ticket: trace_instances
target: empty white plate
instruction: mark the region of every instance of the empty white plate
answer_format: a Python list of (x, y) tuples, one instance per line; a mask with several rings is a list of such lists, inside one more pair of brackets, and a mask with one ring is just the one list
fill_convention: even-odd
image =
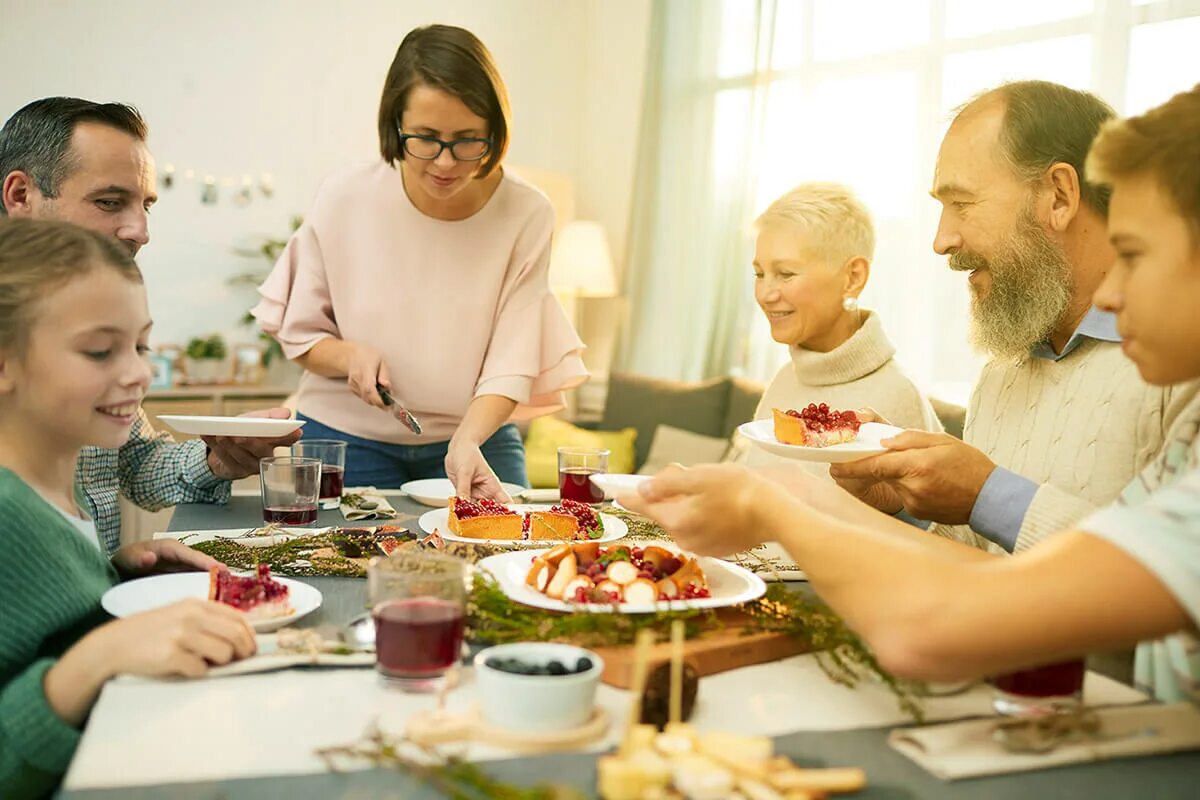
[(650, 475), (622, 474), (598, 473), (590, 475), (590, 480), (603, 490), (607, 499), (613, 499), (622, 494), (636, 492), (640, 484), (651, 479)]
[[(157, 609), (187, 598), (208, 599), (210, 577), (208, 572), (187, 572), (157, 575), (124, 582), (109, 589), (101, 598), (102, 607), (114, 617), (127, 617), (140, 612)], [(320, 591), (307, 583), (287, 578), (271, 576), (289, 588), (289, 601), (295, 612), (287, 616), (261, 620), (251, 623), (255, 630), (261, 632), (272, 631), (290, 624), (320, 607), (323, 599)]]
[(830, 463), (839, 463), (857, 460), (869, 456), (887, 452), (887, 448), (880, 444), (880, 440), (901, 434), (903, 429), (887, 424), (868, 422), (861, 425), (856, 441), (825, 447), (810, 447), (786, 444), (778, 441), (774, 434), (774, 423), (772, 418), (745, 423), (739, 426), (738, 431), (755, 445), (769, 452), (787, 458), (813, 462)]
[[(454, 487), (449, 479), (427, 479), (411, 481), (402, 484), (400, 490), (417, 502), (428, 506), (441, 507), (447, 506), (449, 499), (455, 495)], [(502, 488), (512, 497), (524, 491), (523, 487), (507, 483), (501, 483)]]
[(237, 416), (188, 416), (162, 415), (157, 418), (179, 432), (191, 435), (210, 436), (263, 437), (271, 438), (284, 436), (294, 431), (305, 424), (304, 420)]

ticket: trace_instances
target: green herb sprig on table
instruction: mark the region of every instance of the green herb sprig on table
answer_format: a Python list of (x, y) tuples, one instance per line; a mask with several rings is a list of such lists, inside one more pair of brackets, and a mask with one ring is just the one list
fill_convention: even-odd
[(495, 644), (524, 641), (567, 641), (585, 647), (595, 647), (630, 644), (636, 639), (637, 632), (645, 627), (667, 632), (673, 620), (680, 619), (685, 622), (686, 636), (693, 637), (706, 630), (710, 631), (724, 625), (711, 610), (695, 609), (656, 612), (648, 614), (561, 613), (531, 607), (513, 601), (492, 577), (483, 573), (476, 573), (466, 609), (469, 638)]
[[(331, 771), (337, 772), (342, 759), (351, 768), (365, 760), (377, 767), (387, 767), (406, 772), (454, 800), (584, 800), (585, 795), (575, 789), (559, 785), (542, 785), (526, 788), (504, 783), (491, 777), (477, 765), (457, 757), (445, 755), (433, 749), (416, 746), (403, 737), (391, 737), (385, 734), (375, 725), (355, 744), (317, 749), (317, 754)], [(406, 754), (406, 750), (412, 751), (413, 755)]]
[[(714, 611), (707, 609), (656, 612), (644, 614), (558, 613), (526, 606), (513, 601), (490, 576), (477, 572), (468, 602), (467, 617), (470, 638), (494, 644), (522, 641), (566, 641), (587, 647), (631, 645), (643, 627), (656, 631), (660, 640), (668, 640), (671, 622), (681, 618), (685, 623), (685, 636), (689, 639), (725, 626)], [(749, 616), (743, 633), (778, 633), (798, 638), (808, 643), (824, 672), (835, 682), (852, 688), (872, 674), (894, 694), (901, 709), (917, 721), (924, 719), (916, 684), (900, 681), (882, 670), (872, 653), (835, 613), (820, 601), (789, 590), (780, 584), (771, 584), (764, 597), (738, 607)]]
[[(587, 648), (633, 644), (639, 629), (648, 628), (657, 631), (660, 639), (667, 640), (672, 620), (683, 619), (688, 639), (725, 627), (723, 622), (713, 610), (692, 609), (641, 614), (559, 613), (523, 605), (509, 598), (490, 575), (476, 572), (467, 608), (470, 639), (491, 643), (539, 640), (569, 641)], [(893, 692), (901, 709), (918, 721), (924, 717), (919, 699), (921, 685), (899, 680), (884, 671), (859, 637), (823, 601), (772, 582), (763, 598), (738, 607), (748, 615), (744, 633), (779, 633), (805, 640), (829, 679), (852, 688), (871, 675)], [(364, 577), (365, 559), (352, 560), (339, 552), (339, 532), (335, 530), (252, 548), (233, 539), (213, 539), (193, 546), (234, 568), (248, 570), (262, 562), (281, 575)], [(635, 539), (669, 539), (655, 523), (638, 515), (618, 511)], [(445, 543), (443, 551), (473, 562), (506, 549), (485, 545)], [(404, 548), (436, 549), (433, 545), (405, 542)], [(763, 571), (772, 571), (772, 564), (762, 561)]]

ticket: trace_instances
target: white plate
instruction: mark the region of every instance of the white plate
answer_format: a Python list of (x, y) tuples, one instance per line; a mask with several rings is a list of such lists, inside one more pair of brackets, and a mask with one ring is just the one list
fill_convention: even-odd
[[(424, 513), (418, 521), (420, 528), (427, 533), (433, 533), (435, 529), (444, 540), (458, 542), (518, 546), (532, 543), (527, 540), (493, 539), (476, 539), (459, 536), (450, 532), (448, 526), (449, 508), (441, 508)], [(606, 542), (622, 538), (628, 534), (628, 528), (624, 521), (610, 515), (601, 513), (600, 515), (604, 528), (603, 536), (589, 541)], [(510, 505), (509, 508), (520, 513), (528, 511), (547, 511), (552, 507), (539, 505)]]
[(852, 442), (824, 447), (811, 447), (785, 444), (778, 441), (774, 435), (774, 423), (771, 418), (744, 423), (738, 427), (738, 431), (755, 445), (771, 453), (787, 458), (813, 462), (838, 463), (852, 461), (888, 451), (879, 443), (881, 439), (897, 435), (904, 430), (892, 425), (870, 422), (861, 425), (857, 439)]
[[(109, 589), (101, 598), (102, 607), (115, 617), (127, 617), (134, 614), (163, 607), (187, 598), (207, 599), (209, 589), (209, 574), (205, 572), (189, 572), (158, 575), (125, 582)], [(321, 606), (322, 598), (320, 591), (306, 583), (288, 578), (271, 576), (289, 588), (289, 601), (295, 612), (291, 615), (263, 620), (252, 623), (255, 630), (261, 632), (272, 631), (292, 623)]]
[(590, 476), (591, 481), (604, 491), (606, 498), (611, 500), (621, 494), (635, 492), (640, 484), (651, 479), (654, 476), (630, 474), (613, 474), (597, 473)]
[[(661, 601), (655, 604), (620, 603), (615, 608), (622, 613), (651, 613), (657, 611), (697, 608), (716, 608), (748, 602), (762, 596), (767, 589), (763, 580), (745, 568), (716, 558), (700, 557), (699, 562), (707, 577), (711, 597), (688, 600)], [(488, 571), (495, 576), (505, 594), (515, 601), (523, 604), (555, 611), (585, 611), (597, 613), (612, 612), (612, 604), (571, 604), (551, 598), (527, 585), (525, 579), (533, 558), (548, 551), (548, 549), (517, 551), (490, 556), (478, 562), (477, 569)]]
[[(437, 507), (446, 507), (449, 499), (456, 494), (450, 479), (424, 479), (403, 483), (400, 488), (402, 492), (421, 504)], [(501, 483), (502, 487), (511, 497), (524, 491), (524, 487), (515, 484)]]
[(161, 415), (156, 417), (180, 433), (192, 435), (211, 436), (264, 437), (270, 438), (281, 437), (294, 431), (305, 424), (304, 420), (237, 416), (189, 416)]

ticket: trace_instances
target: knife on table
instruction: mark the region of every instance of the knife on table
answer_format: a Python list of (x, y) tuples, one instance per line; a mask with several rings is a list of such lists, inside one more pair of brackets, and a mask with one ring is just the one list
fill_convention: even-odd
[(382, 384), (376, 383), (376, 389), (385, 405), (389, 407), (395, 417), (399, 420), (411, 431), (417, 435), (422, 435), (422, 426), (415, 416), (410, 413), (401, 403), (397, 401), (389, 391)]

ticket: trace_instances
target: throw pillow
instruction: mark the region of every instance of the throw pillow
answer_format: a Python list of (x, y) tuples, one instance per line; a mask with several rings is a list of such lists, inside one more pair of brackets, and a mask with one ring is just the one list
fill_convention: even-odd
[(618, 431), (587, 430), (555, 417), (543, 416), (531, 420), (525, 441), (527, 475), (533, 488), (558, 488), (557, 448), (564, 446), (593, 447), (610, 450), (608, 472), (616, 474), (628, 474), (633, 472), (635, 464), (635, 449), (637, 433), (633, 427)]
[(730, 382), (730, 392), (726, 415), (720, 433), (726, 436), (733, 436), (738, 426), (746, 422), (752, 421), (757, 407), (765, 388), (764, 384), (742, 378), (733, 378)]
[(638, 471), (639, 474), (655, 474), (673, 462), (688, 466), (704, 463), (716, 463), (721, 462), (730, 444), (728, 439), (707, 436), (667, 425), (658, 425), (655, 431), (647, 460)]
[(603, 429), (614, 430), (632, 427), (643, 433), (637, 444), (636, 463), (640, 466), (647, 461), (651, 445), (652, 433), (660, 423), (709, 436), (726, 436), (724, 428), (729, 391), (728, 378), (720, 378), (694, 383), (650, 378), (629, 374), (614, 373), (609, 376), (609, 389), (601, 424)]

